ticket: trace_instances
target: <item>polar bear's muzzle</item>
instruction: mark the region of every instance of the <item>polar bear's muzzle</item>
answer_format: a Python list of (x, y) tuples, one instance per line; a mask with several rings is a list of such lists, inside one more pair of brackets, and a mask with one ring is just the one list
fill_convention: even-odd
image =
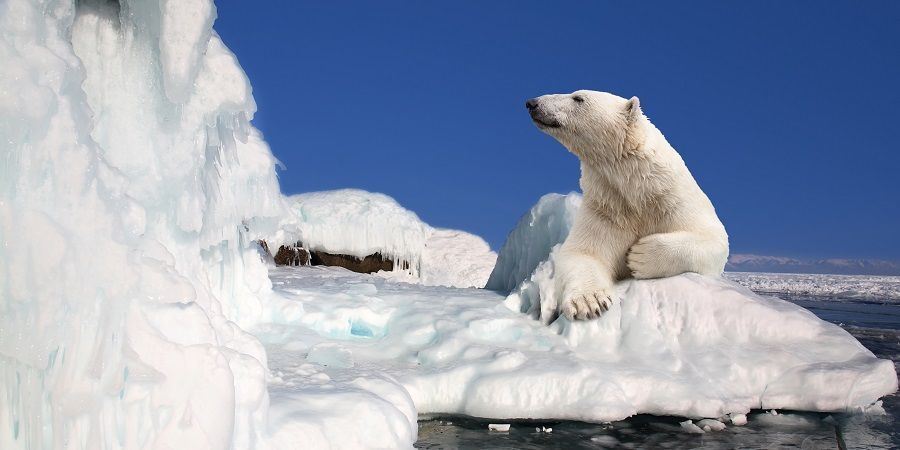
[(526, 106), (533, 121), (539, 128), (543, 129), (560, 128), (561, 124), (558, 119), (552, 115), (547, 113), (545, 109), (541, 107), (540, 99), (533, 98), (526, 101)]

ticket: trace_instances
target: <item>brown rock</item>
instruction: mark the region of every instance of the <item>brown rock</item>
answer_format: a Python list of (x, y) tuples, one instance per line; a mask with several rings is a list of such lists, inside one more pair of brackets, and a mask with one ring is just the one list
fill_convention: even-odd
[[(277, 266), (304, 266), (308, 265), (317, 266), (332, 266), (343, 267), (349, 270), (360, 273), (373, 273), (382, 270), (391, 272), (394, 268), (395, 264), (393, 259), (384, 257), (380, 252), (360, 258), (352, 255), (336, 254), (316, 250), (310, 251), (302, 246), (302, 242), (298, 242), (294, 245), (281, 245), (273, 260)], [(260, 240), (259, 245), (267, 254), (271, 255), (266, 241)], [(408, 270), (410, 264), (406, 261), (399, 261), (400, 269)]]
[(296, 246), (289, 246), (281, 245), (274, 259), (276, 266), (302, 266), (309, 265), (310, 259), (310, 252), (302, 247)]
[(311, 264), (315, 265), (336, 266), (343, 267), (349, 270), (360, 273), (372, 273), (380, 271), (378, 270), (392, 271), (394, 267), (394, 261), (383, 257), (382, 253), (377, 253), (361, 258), (351, 255), (335, 254), (319, 251), (311, 251)]

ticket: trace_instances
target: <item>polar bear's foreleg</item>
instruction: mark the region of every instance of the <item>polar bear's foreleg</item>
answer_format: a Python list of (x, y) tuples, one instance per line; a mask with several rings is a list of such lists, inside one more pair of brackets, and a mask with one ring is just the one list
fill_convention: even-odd
[(627, 255), (627, 265), (634, 277), (638, 279), (659, 278), (672, 276), (687, 272), (692, 272), (707, 275), (718, 275), (722, 273), (728, 254), (727, 238), (714, 233), (690, 232), (676, 232), (651, 234), (640, 239), (632, 246)]
[(599, 316), (611, 306), (613, 298), (613, 286), (618, 273), (626, 269), (623, 264), (625, 254), (634, 238), (607, 222), (596, 218), (586, 217), (578, 217), (572, 231), (562, 247), (556, 262), (556, 295), (559, 300), (559, 312), (569, 319), (591, 319)]

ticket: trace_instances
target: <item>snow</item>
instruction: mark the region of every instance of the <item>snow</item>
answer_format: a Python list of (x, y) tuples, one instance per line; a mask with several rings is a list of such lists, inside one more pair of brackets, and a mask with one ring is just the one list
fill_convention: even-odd
[[(348, 394), (336, 410), (372, 400), (370, 392), (349, 384), (349, 380), (377, 379), (390, 394), (373, 399), (381, 408), (394, 397), (398, 411), (415, 410), (408, 423), (397, 420), (389, 433), (404, 437), (414, 426), (414, 416), (463, 415), (501, 420), (516, 419), (575, 420), (593, 422), (616, 421), (639, 413), (687, 417), (685, 429), (702, 432), (719, 430), (727, 420), (734, 425), (746, 424), (746, 414), (755, 408), (821, 411), (869, 411), (881, 397), (897, 390), (897, 378), (892, 361), (878, 359), (840, 327), (821, 320), (807, 310), (781, 299), (760, 296), (728, 280), (686, 274), (666, 279), (622, 282), (617, 285), (617, 301), (599, 320), (571, 322), (562, 317), (547, 325), (535, 319), (549, 317), (540, 311), (553, 280), (553, 250), (566, 238), (568, 217), (573, 217), (579, 205), (577, 194), (544, 196), (510, 235), (490, 279), (518, 285), (508, 296), (503, 292), (406, 284), (393, 279), (330, 268), (275, 269), (271, 273), (278, 300), (270, 302), (263, 321), (251, 331), (265, 343), (280, 383), (291, 386), (292, 391), (329, 389)], [(312, 364), (326, 375), (312, 385), (308, 377), (297, 377), (296, 363)], [(301, 400), (273, 396), (273, 408), (291, 408), (287, 403)], [(316, 414), (333, 414), (334, 409), (323, 409)], [(411, 443), (398, 438), (397, 447)]]
[(281, 227), (287, 230), (296, 230), (288, 241), (299, 240), (312, 250), (363, 257), (379, 252), (398, 261), (408, 261), (414, 274), (418, 274), (421, 256), (427, 240), (433, 232), (432, 228), (420, 220), (416, 214), (402, 207), (392, 198), (386, 195), (353, 189), (342, 189), (333, 191), (314, 192), (291, 196), (289, 200), (292, 213)]
[(411, 263), (408, 272), (397, 263), (393, 272), (380, 274), (391, 279), (436, 286), (483, 287), (494, 266), (497, 255), (481, 237), (459, 230), (433, 228), (387, 195), (355, 189), (342, 189), (293, 195), (289, 199), (291, 212), (280, 225), (280, 232), (271, 241), (277, 244), (300, 241), (312, 250), (363, 257), (377, 253), (395, 260)]
[[(737, 425), (751, 409), (793, 409), (823, 411), (859, 411), (898, 388), (893, 363), (876, 358), (840, 327), (820, 320), (800, 307), (777, 299), (757, 296), (745, 288), (726, 281), (688, 274), (668, 279), (623, 283), (618, 287), (622, 300), (597, 321), (571, 323), (562, 318), (548, 327), (522, 313), (500, 294), (492, 291), (416, 285), (332, 267), (277, 268), (270, 272), (278, 299), (271, 302), (264, 320), (251, 330), (265, 343), (277, 381), (271, 388), (273, 408), (290, 408), (293, 402), (302, 402), (304, 392), (334, 391), (346, 396), (308, 415), (331, 415), (369, 401), (379, 405), (371, 420), (392, 404), (400, 412), (413, 410), (408, 422), (397, 420), (390, 428), (392, 436), (409, 436), (417, 416), (464, 415), (496, 419), (546, 419), (603, 422), (619, 420), (637, 414), (675, 415), (693, 419), (696, 427), (714, 430), (728, 417)], [(376, 395), (357, 386), (359, 379), (375, 380), (385, 388)], [(283, 397), (274, 393), (288, 387), (297, 397)], [(328, 375), (311, 381), (309, 371)], [(412, 441), (397, 440), (395, 446), (408, 446)]]
[(776, 293), (792, 295), (814, 296), (818, 298), (826, 298), (867, 301), (890, 303), (900, 303), (900, 276), (845, 275), (801, 274), (734, 272), (726, 272), (725, 278), (741, 284), (757, 292)]
[(497, 253), (491, 250), (489, 245), (480, 237), (460, 230), (440, 229), (435, 229), (427, 241), (423, 253), (420, 283), (431, 286), (474, 287), (481, 288), (485, 285), (497, 259)]

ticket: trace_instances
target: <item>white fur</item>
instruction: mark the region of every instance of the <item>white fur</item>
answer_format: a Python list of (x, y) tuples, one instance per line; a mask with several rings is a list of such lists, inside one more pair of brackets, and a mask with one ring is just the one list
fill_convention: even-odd
[(643, 114), (636, 96), (629, 100), (607, 93), (592, 91), (578, 91), (568, 95), (546, 95), (533, 100), (529, 108), (537, 126), (558, 140), (581, 161), (581, 187), (585, 198), (570, 234), (564, 243), (557, 264), (557, 297), (562, 299), (559, 312), (571, 319), (587, 319), (596, 317), (609, 308), (615, 281), (632, 276), (639, 279), (667, 277), (687, 272), (718, 276), (722, 272), (728, 256), (727, 234), (710, 201), (697, 184), (679, 155), (660, 132)]

